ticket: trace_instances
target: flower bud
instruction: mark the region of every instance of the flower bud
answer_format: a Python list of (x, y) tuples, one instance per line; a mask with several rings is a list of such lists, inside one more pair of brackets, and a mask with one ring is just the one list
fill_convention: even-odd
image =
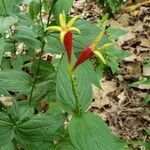
[(71, 59), (72, 49), (72, 31), (71, 33), (70, 31), (66, 33), (64, 37), (64, 45), (67, 53), (69, 65), (71, 63)]
[(74, 66), (73, 67), (73, 72), (77, 67), (78, 66), (90, 58), (94, 55), (94, 51), (93, 53), (91, 46), (89, 46), (85, 48), (79, 56)]

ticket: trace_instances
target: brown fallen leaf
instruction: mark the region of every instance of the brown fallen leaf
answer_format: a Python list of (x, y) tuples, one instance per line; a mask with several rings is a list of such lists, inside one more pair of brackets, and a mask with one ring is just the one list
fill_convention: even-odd
[(148, 66), (143, 66), (143, 76), (150, 76), (150, 67)]
[(111, 27), (118, 28), (124, 28), (121, 26), (123, 25), (119, 23), (119, 22), (112, 19), (111, 18), (108, 22), (108, 23)]
[(119, 15), (117, 19), (117, 22), (121, 24), (121, 25), (125, 27), (129, 25), (134, 23), (135, 22), (134, 18), (127, 13), (126, 13)]
[(7, 97), (3, 95), (0, 96), (0, 101), (4, 106), (8, 107), (12, 105), (13, 103), (13, 101), (11, 97)]
[(116, 90), (116, 82), (112, 81), (103, 80), (101, 83), (101, 86), (103, 90), (99, 89), (94, 86), (93, 89), (94, 100), (95, 100), (92, 104), (91, 106), (94, 107), (101, 109), (103, 106), (111, 104), (110, 103), (109, 99), (107, 95), (107, 94), (111, 92)]
[(141, 46), (137, 45), (139, 46), (136, 46), (136, 50), (139, 52), (149, 52), (150, 50), (150, 48), (149, 47), (145, 47)]
[[(144, 47), (149, 47), (150, 48), (150, 40), (146, 38), (139, 37), (137, 40), (141, 42), (140, 45)], [(150, 50), (150, 49), (149, 49), (149, 50)]]
[(142, 62), (143, 61), (141, 57), (137, 56), (134, 54), (129, 56), (125, 58), (124, 57), (124, 61), (128, 62), (132, 62), (137, 61)]
[(135, 41), (136, 40), (136, 36), (135, 33), (130, 32), (129, 31), (126, 35), (122, 36), (119, 37), (117, 43), (118, 46), (123, 46), (121, 45), (125, 44), (125, 41), (127, 44), (128, 41), (132, 42), (130, 41)]
[(142, 117), (149, 122), (150, 122), (150, 114), (144, 114)]
[(117, 97), (119, 99), (118, 103), (119, 107), (122, 107), (122, 105), (126, 99), (126, 96), (124, 91), (120, 93)]
[(140, 77), (142, 73), (141, 67), (141, 63), (140, 63), (136, 61), (133, 62), (127, 63), (126, 63), (124, 67), (126, 71), (124, 73), (124, 79), (136, 79)]
[(130, 12), (135, 11), (135, 10), (140, 8), (140, 6), (148, 4), (150, 4), (150, 0), (146, 0), (146, 1), (138, 3), (138, 4), (130, 6), (125, 8), (125, 11)]

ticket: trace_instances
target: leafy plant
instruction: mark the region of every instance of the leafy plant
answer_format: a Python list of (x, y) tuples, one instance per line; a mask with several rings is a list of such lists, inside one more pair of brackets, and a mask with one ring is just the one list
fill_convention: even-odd
[(121, 5), (123, 2), (123, 0), (94, 0), (97, 2), (102, 6), (103, 9), (104, 7), (104, 10), (110, 13), (114, 13), (118, 11), (120, 9)]
[[(114, 62), (118, 65), (122, 53), (116, 49), (112, 42), (117, 37), (112, 29), (102, 29), (84, 20), (77, 21), (78, 16), (71, 18), (66, 15), (72, 5), (73, 1), (59, 0), (10, 0), (0, 0), (0, 58), (0, 141), (1, 149), (7, 149), (11, 150), (18, 149), (40, 149), (45, 150), (50, 149), (63, 150), (88, 150), (86, 149), (95, 150), (120, 150), (125, 149), (125, 143), (111, 133), (106, 124), (101, 118), (94, 114), (87, 112), (92, 100), (92, 84), (100, 87), (99, 82), (100, 76), (93, 65), (92, 59), (98, 62), (98, 67), (110, 66), (113, 73), (117, 70), (110, 62)], [(22, 11), (19, 8), (25, 3), (29, 9)], [(47, 19), (44, 19), (45, 15)]]

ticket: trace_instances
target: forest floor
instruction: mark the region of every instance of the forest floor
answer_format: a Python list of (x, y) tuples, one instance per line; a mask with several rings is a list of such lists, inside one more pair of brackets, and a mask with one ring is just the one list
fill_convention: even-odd
[[(135, 4), (132, 3), (125, 6), (117, 13), (112, 17), (108, 20), (108, 25), (117, 28), (122, 28), (128, 31), (126, 35), (119, 37), (117, 41), (115, 41), (116, 45), (123, 51), (127, 51), (130, 55), (122, 60), (119, 71), (114, 77), (111, 72), (107, 72), (101, 82), (102, 90), (98, 89), (94, 86), (94, 100), (91, 106), (90, 111), (94, 112), (103, 118), (109, 126), (113, 133), (125, 140), (128, 141), (132, 140), (137, 141), (150, 141), (150, 136), (148, 136), (150, 131), (150, 84), (146, 84), (142, 82), (144, 80), (150, 77), (150, 3), (148, 4), (141, 3)], [(76, 15), (79, 14), (83, 18), (94, 23), (102, 16), (103, 12), (99, 6), (93, 2), (88, 3), (84, 0), (76, 0), (70, 14)], [(140, 81), (138, 82), (141, 83), (132, 88), (131, 84), (136, 81)], [(133, 149), (139, 150), (143, 150), (142, 146), (138, 146)], [(148, 62), (148, 64), (145, 63)]]

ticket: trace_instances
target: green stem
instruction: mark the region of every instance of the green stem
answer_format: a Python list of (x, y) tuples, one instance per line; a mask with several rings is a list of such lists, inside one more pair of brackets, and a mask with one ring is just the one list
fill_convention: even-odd
[(12, 142), (14, 145), (15, 150), (19, 150), (21, 148), (18, 148), (18, 144), (16, 139), (14, 137), (12, 141)]
[(75, 83), (76, 80), (74, 76), (74, 73), (73, 75), (71, 71), (70, 70), (70, 75), (72, 87), (73, 94), (75, 98), (76, 104), (75, 114), (78, 115), (80, 115), (81, 111), (79, 101), (79, 95), (78, 94), (76, 82)]
[(13, 31), (11, 27), (9, 27), (10, 31), (10, 35), (9, 33), (10, 37), (10, 38), (13, 44), (14, 50), (15, 53), (16, 51), (16, 44), (15, 46), (16, 43), (14, 39), (13, 41)]
[[(13, 28), (9, 27), (10, 31), (10, 36), (11, 40), (14, 45), (14, 52), (16, 50), (15, 43), (15, 42), (12, 37), (13, 33), (12, 29)], [(8, 15), (6, 7), (4, 0), (2, 0), (2, 4), (5, 12), (5, 16), (9, 16)]]
[(44, 24), (42, 18), (42, 4), (41, 0), (39, 0), (40, 4), (40, 20), (43, 28), (44, 30)]
[(33, 93), (35, 86), (38, 74), (38, 73), (40, 66), (40, 62), (41, 64), (42, 57), (44, 50), (45, 43), (44, 39), (44, 35), (43, 34), (42, 41), (42, 48), (41, 49), (39, 58), (36, 70), (33, 80), (33, 81), (30, 94), (29, 99), (29, 106), (33, 105), (30, 103), (32, 103), (32, 99)]
[(7, 10), (5, 4), (4, 0), (2, 0), (2, 4), (4, 8), (5, 14), (5, 16), (8, 16)]
[[(40, 65), (42, 58), (43, 52), (44, 54), (45, 40), (44, 39), (47, 33), (48, 32), (44, 32), (44, 24), (42, 20), (42, 4), (41, 0), (40, 1), (40, 19), (43, 29), (43, 34), (41, 40), (42, 45), (40, 54), (37, 66), (36, 71), (34, 76), (32, 85), (31, 90), (29, 97), (29, 105), (31, 108), (32, 102), (32, 98), (35, 86), (38, 74), (38, 73), (40, 66)], [(49, 16), (51, 16), (52, 11), (52, 7), (49, 12)]]
[(58, 1), (56, 0), (54, 0), (49, 11), (48, 19), (47, 22), (47, 26), (49, 26), (49, 25), (51, 14), (56, 2)]

